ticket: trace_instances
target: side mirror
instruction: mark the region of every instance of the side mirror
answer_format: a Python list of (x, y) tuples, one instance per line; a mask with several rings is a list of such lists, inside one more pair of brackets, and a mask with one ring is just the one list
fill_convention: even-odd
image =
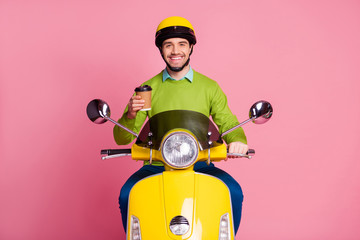
[(107, 103), (104, 101), (100, 99), (93, 99), (87, 106), (87, 115), (89, 119), (93, 122), (97, 124), (101, 124), (106, 122), (107, 121), (106, 117), (110, 117), (110, 109)]
[(87, 106), (87, 115), (89, 119), (93, 122), (97, 124), (101, 124), (107, 122), (105, 121), (110, 121), (116, 125), (132, 134), (138, 138), (138, 134), (136, 133), (110, 118), (110, 108), (108, 104), (104, 101), (100, 99), (95, 99), (91, 101), (90, 101), (88, 105)]
[(258, 124), (262, 124), (266, 122), (271, 118), (273, 113), (273, 109), (270, 103), (266, 101), (259, 101), (252, 105), (252, 106), (250, 109), (249, 116), (251, 120), (252, 118), (253, 123)]
[(222, 133), (221, 136), (222, 137), (227, 134), (231, 132), (245, 124), (251, 121), (256, 124), (262, 124), (266, 122), (272, 117), (273, 109), (270, 103), (266, 101), (262, 100), (255, 103), (254, 103), (250, 109), (249, 115), (249, 119), (230, 129)]

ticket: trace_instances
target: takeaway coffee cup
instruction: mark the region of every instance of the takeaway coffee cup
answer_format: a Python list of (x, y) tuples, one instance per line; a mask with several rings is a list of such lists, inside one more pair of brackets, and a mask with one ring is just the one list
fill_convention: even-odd
[(152, 88), (150, 86), (146, 85), (138, 87), (135, 89), (136, 95), (140, 95), (143, 100), (145, 100), (145, 104), (143, 108), (139, 111), (146, 111), (151, 110), (151, 94)]

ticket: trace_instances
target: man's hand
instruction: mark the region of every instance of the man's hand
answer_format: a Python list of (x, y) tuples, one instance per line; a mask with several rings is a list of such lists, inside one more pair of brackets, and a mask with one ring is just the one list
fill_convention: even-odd
[[(249, 148), (248, 145), (245, 144), (241, 142), (232, 142), (228, 145), (229, 153), (235, 153), (246, 154)], [(238, 158), (238, 156), (229, 156), (229, 158)]]
[(129, 99), (128, 107), (127, 116), (129, 119), (133, 119), (135, 118), (138, 111), (142, 109), (145, 104), (145, 100), (143, 100), (142, 101), (141, 96), (137, 95), (136, 96), (132, 96), (130, 100)]

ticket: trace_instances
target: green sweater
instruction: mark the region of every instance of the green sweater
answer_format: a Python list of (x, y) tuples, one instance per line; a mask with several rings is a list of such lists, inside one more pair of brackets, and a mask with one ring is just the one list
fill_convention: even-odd
[[(138, 111), (135, 119), (128, 119), (126, 114), (129, 107), (126, 107), (123, 116), (117, 121), (138, 134), (141, 128), (147, 117), (150, 118), (158, 113), (171, 110), (190, 110), (202, 113), (208, 117), (211, 116), (213, 120), (218, 127), (221, 133), (239, 124), (236, 116), (232, 114), (228, 106), (226, 96), (216, 82), (199, 73), (194, 70), (194, 77), (192, 82), (186, 79), (177, 81), (168, 79), (163, 82), (162, 77), (162, 72), (144, 83), (142, 85), (150, 85), (152, 89), (151, 111)], [(117, 126), (115, 126), (113, 132), (116, 143), (120, 145), (125, 145), (131, 143), (136, 137)], [(224, 140), (228, 144), (232, 142), (239, 141), (247, 144), (246, 137), (242, 128), (239, 128), (224, 136)]]

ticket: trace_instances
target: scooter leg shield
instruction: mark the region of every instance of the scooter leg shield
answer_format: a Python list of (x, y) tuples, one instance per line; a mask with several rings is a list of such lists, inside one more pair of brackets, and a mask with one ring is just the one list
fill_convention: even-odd
[[(161, 174), (155, 175), (144, 179), (138, 182), (133, 188), (130, 193), (129, 200), (127, 239), (131, 239), (130, 237), (132, 229), (131, 222), (132, 216), (137, 217), (142, 240), (183, 239), (207, 239), (205, 240), (219, 239), (220, 225), (220, 219), (224, 214), (228, 214), (229, 218), (230, 239), (234, 239), (230, 194), (226, 185), (220, 180), (212, 176), (191, 171), (166, 171)], [(184, 231), (181, 235), (177, 235), (170, 230), (170, 226), (179, 215), (187, 222), (189, 229)]]

